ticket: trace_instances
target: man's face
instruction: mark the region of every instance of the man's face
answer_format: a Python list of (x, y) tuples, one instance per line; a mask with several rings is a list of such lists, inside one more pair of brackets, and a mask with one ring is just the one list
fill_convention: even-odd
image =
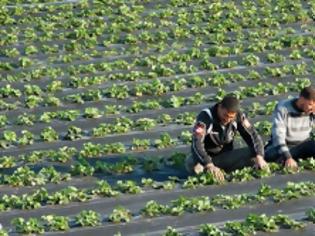
[(223, 108), (221, 104), (219, 106), (218, 112), (218, 116), (220, 120), (220, 122), (221, 124), (226, 125), (231, 122), (235, 120), (236, 118), (237, 113), (236, 112), (228, 111), (227, 109)]
[(301, 98), (302, 100), (301, 105), (302, 105), (301, 109), (307, 114), (315, 113), (315, 100), (309, 100), (302, 97)]

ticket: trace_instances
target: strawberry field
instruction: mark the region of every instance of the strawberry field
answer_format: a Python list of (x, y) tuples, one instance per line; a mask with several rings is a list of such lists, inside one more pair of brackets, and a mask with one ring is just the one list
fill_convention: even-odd
[[(191, 131), (197, 114), (231, 92), (241, 100), (242, 108), (266, 142), (271, 133), (271, 114), (278, 101), (297, 95), (302, 88), (315, 82), (315, 0), (246, 0), (242, 1), (222, 0), (71, 0), (62, 2), (55, 0), (0, 0), (0, 190), (0, 235), (43, 234), (52, 235), (160, 235), (170, 236), (183, 235), (315, 235), (315, 160), (311, 158), (300, 162), (298, 172), (293, 172), (274, 163), (270, 165), (271, 172), (246, 168), (225, 174), (226, 181), (219, 184), (209, 173), (189, 177), (184, 167), (185, 159), (190, 153)], [(245, 144), (240, 137), (236, 137), (236, 146), (242, 148)]]

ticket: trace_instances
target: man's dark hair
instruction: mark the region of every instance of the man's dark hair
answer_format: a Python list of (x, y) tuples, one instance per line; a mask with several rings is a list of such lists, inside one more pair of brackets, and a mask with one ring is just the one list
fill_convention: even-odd
[(309, 86), (304, 88), (303, 88), (300, 93), (300, 96), (303, 97), (308, 100), (315, 100), (315, 88), (311, 86)]
[(225, 96), (221, 102), (222, 107), (229, 111), (230, 112), (238, 112), (239, 110), (239, 101), (235, 96), (231, 95), (226, 95), (228, 96)]

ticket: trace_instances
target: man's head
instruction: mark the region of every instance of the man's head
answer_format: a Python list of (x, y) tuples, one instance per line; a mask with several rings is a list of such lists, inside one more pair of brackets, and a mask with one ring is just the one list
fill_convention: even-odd
[(235, 97), (231, 95), (228, 95), (223, 98), (223, 100), (219, 103), (218, 108), (218, 117), (220, 121), (221, 124), (225, 125), (231, 122), (236, 119), (237, 112), (239, 111), (239, 100)]
[(297, 103), (299, 108), (305, 113), (308, 114), (315, 113), (315, 88), (311, 86), (307, 86), (309, 87), (306, 87), (301, 90), (299, 98)]

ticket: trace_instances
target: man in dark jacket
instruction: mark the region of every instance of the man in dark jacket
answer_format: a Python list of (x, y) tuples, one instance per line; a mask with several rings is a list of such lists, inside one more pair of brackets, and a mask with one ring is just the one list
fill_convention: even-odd
[(286, 167), (294, 169), (298, 168), (297, 159), (304, 159), (310, 157), (315, 157), (315, 141), (311, 139), (310, 134), (315, 125), (315, 88), (310, 86), (301, 90), (299, 97), (294, 98), (281, 101), (277, 104), (273, 114), (273, 122), (271, 139), (269, 141), (265, 149), (266, 151), (266, 161), (273, 161), (283, 163)]
[[(230, 171), (248, 166), (255, 166), (258, 168), (268, 168), (268, 164), (264, 161), (264, 146), (261, 138), (244, 114), (239, 111), (239, 103), (238, 99), (232, 96), (226, 96), (222, 101), (209, 108), (203, 109), (197, 117), (193, 130), (192, 147), (191, 145), (192, 155), (186, 159), (186, 168), (190, 174), (197, 174), (206, 171), (210, 172), (219, 180), (224, 180), (224, 176), (221, 170)], [(233, 145), (234, 137), (237, 131), (238, 131), (249, 147), (233, 150)]]

